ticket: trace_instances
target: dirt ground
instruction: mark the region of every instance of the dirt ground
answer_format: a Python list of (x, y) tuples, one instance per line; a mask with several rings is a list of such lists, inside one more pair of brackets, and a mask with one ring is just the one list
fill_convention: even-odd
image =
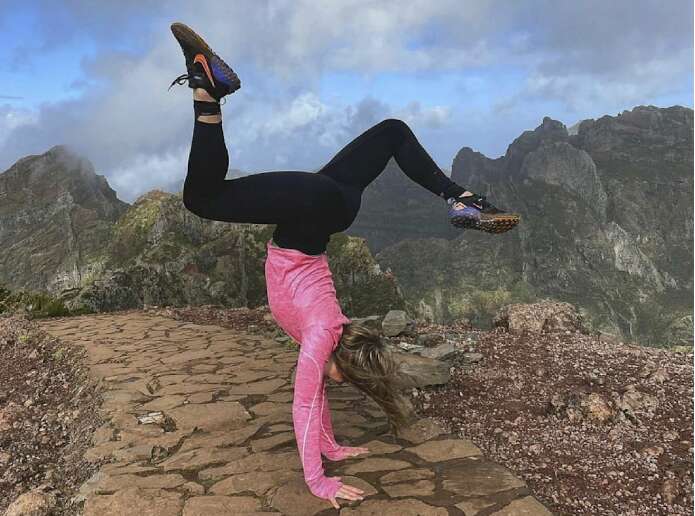
[(436, 417), (477, 444), (490, 458), (510, 468), (527, 482), (536, 496), (557, 514), (616, 515), (693, 514), (693, 355), (637, 346), (608, 344), (578, 333), (514, 335), (497, 328), (490, 332), (472, 332), (470, 349), (483, 355), (475, 365), (456, 364), (450, 383), (444, 386), (427, 388), (416, 393), (416, 405), (423, 414)]
[(89, 447), (93, 430), (101, 424), (97, 412), (100, 401), (97, 387), (89, 381), (80, 350), (65, 346), (45, 333), (32, 321), (21, 315), (0, 316), (0, 428), (0, 514), (4, 513), (9, 504), (19, 495), (37, 487), (56, 503), (52, 514), (71, 515), (76, 513), (71, 498), (76, 490), (99, 466), (85, 461), (82, 454)]

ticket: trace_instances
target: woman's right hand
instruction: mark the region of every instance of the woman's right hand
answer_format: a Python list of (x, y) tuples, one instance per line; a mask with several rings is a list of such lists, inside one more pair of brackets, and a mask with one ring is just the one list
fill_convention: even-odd
[[(337, 497), (344, 498), (350, 500), (364, 500), (364, 491), (356, 487), (345, 484), (343, 484), (332, 499), (330, 497), (330, 501), (335, 509), (341, 508), (336, 499)], [(340, 478), (339, 476), (334, 478)]]

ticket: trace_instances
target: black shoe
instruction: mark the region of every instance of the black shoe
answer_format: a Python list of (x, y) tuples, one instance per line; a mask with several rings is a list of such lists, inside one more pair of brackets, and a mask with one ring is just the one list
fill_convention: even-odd
[(457, 227), (475, 229), (492, 233), (500, 233), (505, 232), (511, 229), (519, 223), (520, 218), (518, 214), (508, 213), (499, 209), (487, 201), (485, 196), (475, 194), (471, 196), (461, 197), (453, 197), (448, 199), (449, 209), (449, 217), (451, 224)]
[(170, 28), (174, 36), (180, 44), (186, 60), (187, 73), (180, 76), (173, 81), (169, 88), (176, 84), (182, 84), (187, 81), (190, 88), (201, 88), (207, 91), (212, 97), (218, 101), (223, 97), (232, 93), (239, 89), (241, 84), (237, 74), (216, 54), (212, 50), (202, 38), (189, 27), (182, 23), (173, 23)]

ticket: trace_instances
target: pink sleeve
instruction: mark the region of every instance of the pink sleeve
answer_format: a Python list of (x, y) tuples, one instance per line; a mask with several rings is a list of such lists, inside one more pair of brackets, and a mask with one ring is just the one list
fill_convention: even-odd
[(295, 435), (306, 482), (312, 494), (325, 499), (333, 498), (342, 485), (338, 477), (325, 477), (321, 456), (321, 412), (324, 390), (324, 368), (333, 348), (333, 339), (329, 331), (317, 326), (312, 326), (302, 331), (302, 338), (295, 376), (294, 394), (292, 411)]
[(329, 459), (332, 460), (338, 460), (343, 457), (337, 453), (341, 451), (341, 447), (335, 440), (334, 433), (332, 425), (330, 408), (326, 390), (326, 382), (324, 377), (322, 389), (321, 410), (321, 424), (320, 447), (321, 453)]

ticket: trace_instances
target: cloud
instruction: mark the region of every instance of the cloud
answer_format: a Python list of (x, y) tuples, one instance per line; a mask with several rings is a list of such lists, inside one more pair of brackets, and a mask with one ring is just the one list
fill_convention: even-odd
[[(82, 57), (83, 76), (72, 80), (77, 96), (60, 102), (46, 102), (29, 109), (0, 106), (0, 171), (22, 156), (42, 152), (59, 143), (69, 144), (88, 157), (126, 201), (159, 184), (178, 184), (184, 175), (193, 122), (189, 89), (182, 87), (166, 92), (169, 81), (182, 72), (183, 59), (167, 25), (179, 19), (197, 29), (238, 72), (243, 88), (231, 96), (223, 109), (231, 166), (251, 171), (318, 168), (351, 139), (386, 117), (397, 117), (409, 123), (436, 154), (450, 159), (462, 145), (503, 146), (522, 130), (537, 125), (544, 115), (582, 117), (600, 110), (613, 112), (666, 95), (680, 95), (692, 80), (692, 3), (684, 0), (663, 3), (651, 0), (562, 2), (543, 0), (501, 2), (444, 0), (383, 1), (351, 0), (320, 2), (304, 0), (171, 1), (39, 0), (35, 5), (31, 37), (11, 44), (14, 53), (48, 55), (86, 40), (92, 50)], [(418, 78), (457, 74), (462, 96), (429, 101), (403, 96), (403, 101), (369, 92), (347, 101), (321, 92), (321, 79), (331, 72), (375, 82), (385, 73)], [(9, 0), (0, 14), (0, 28), (8, 28), (8, 12), (27, 4)]]

